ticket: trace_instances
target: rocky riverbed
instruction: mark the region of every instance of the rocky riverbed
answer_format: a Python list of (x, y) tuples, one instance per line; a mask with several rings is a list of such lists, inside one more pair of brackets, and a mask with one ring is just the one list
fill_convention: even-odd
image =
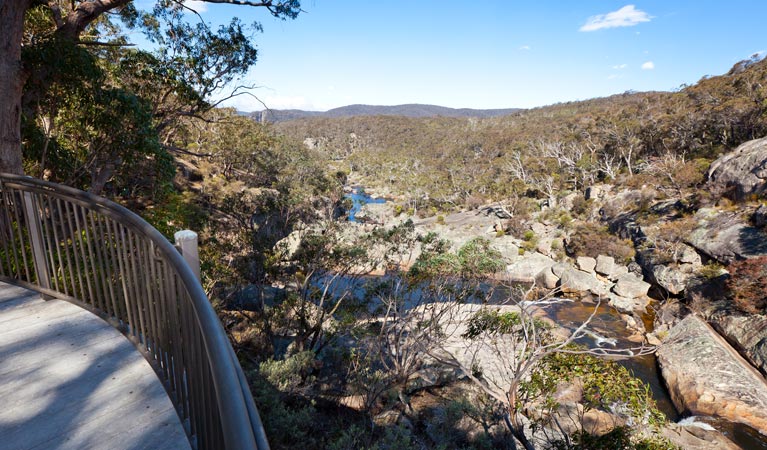
[[(624, 327), (623, 338), (658, 346), (659, 377), (664, 386), (655, 388), (661, 398), (663, 388), (667, 389), (676, 411), (681, 416), (703, 416), (737, 440), (743, 448), (767, 448), (767, 438), (757, 432), (767, 434), (767, 384), (765, 380), (767, 353), (767, 316), (742, 315), (722, 306), (721, 293), (706, 294), (714, 305), (692, 313), (686, 302), (700, 301), (703, 263), (717, 262), (723, 265), (733, 260), (767, 254), (765, 229), (743, 218), (759, 214), (755, 205), (745, 212), (712, 207), (697, 210), (684, 222), (674, 222), (689, 215), (680, 203), (672, 200), (657, 201), (651, 209), (655, 222), (643, 221), (622, 203), (640, 195), (596, 187), (592, 192), (595, 209), (609, 205), (613, 215), (605, 218), (613, 232), (632, 241), (637, 251), (636, 261), (625, 265), (606, 255), (572, 258), (563, 252), (568, 232), (556, 224), (533, 218), (528, 225), (535, 242), (503, 232), (502, 211), (495, 205), (436, 217), (413, 218), (418, 232), (434, 232), (457, 248), (476, 236), (485, 236), (504, 259), (506, 270), (498, 276), (505, 281), (532, 283), (543, 290), (554, 290), (575, 300), (599, 298), (609, 305)], [(668, 432), (683, 442), (682, 435), (692, 440), (702, 438), (703, 442), (686, 442), (683, 448), (735, 448), (715, 432), (687, 426)], [(373, 218), (378, 225), (355, 225), (364, 227), (385, 226), (408, 219), (403, 214), (395, 217), (392, 204), (369, 204), (362, 208), (365, 215)], [(656, 237), (674, 227), (668, 223), (685, 225), (685, 234), (671, 247), (655, 246)], [(651, 302), (662, 306), (654, 323), (647, 323), (646, 312)], [(757, 431), (732, 432), (743, 429), (728, 423), (740, 423)], [(767, 152), (767, 140), (759, 148)], [(410, 255), (413, 261), (418, 255), (417, 251)], [(566, 321), (567, 317), (557, 317), (557, 321)], [(741, 189), (750, 192), (758, 187)], [(655, 293), (655, 302), (649, 295)]]

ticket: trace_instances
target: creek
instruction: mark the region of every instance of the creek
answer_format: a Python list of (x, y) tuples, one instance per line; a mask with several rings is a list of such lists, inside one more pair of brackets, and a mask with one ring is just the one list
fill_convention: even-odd
[(356, 216), (365, 204), (382, 204), (386, 202), (386, 199), (378, 197), (372, 197), (366, 193), (363, 187), (359, 186), (352, 186), (350, 192), (345, 195), (345, 198), (352, 200), (352, 206), (348, 213), (348, 220), (351, 222), (357, 222)]
[[(635, 347), (639, 344), (628, 339), (632, 333), (627, 327), (625, 322), (617, 311), (605, 303), (598, 305), (591, 301), (571, 300), (553, 302), (543, 308), (547, 316), (559, 325), (569, 329), (575, 329), (588, 319), (593, 313), (590, 323), (591, 336), (580, 343), (594, 348), (599, 342), (615, 342), (615, 348), (624, 348)], [(648, 385), (658, 408), (671, 421), (678, 422), (682, 417), (674, 406), (660, 373), (655, 354), (618, 359), (617, 362), (627, 368), (638, 378)], [(744, 450), (767, 450), (767, 438), (754, 429), (742, 424), (709, 417), (696, 417), (695, 421), (711, 425)], [(382, 278), (376, 276), (353, 280), (342, 281), (333, 291), (338, 295), (345, 290), (351, 289), (356, 296), (364, 296), (365, 284)], [(502, 304), (509, 296), (508, 287), (495, 286), (489, 304)], [(642, 319), (647, 330), (651, 331), (653, 327), (654, 315), (648, 312), (643, 315)], [(485, 288), (492, 289), (489, 283)], [(608, 343), (606, 349), (611, 347)]]
[[(634, 375), (649, 386), (653, 397), (659, 410), (665, 414), (670, 421), (678, 421), (682, 418), (674, 406), (664, 382), (660, 374), (655, 355), (645, 355), (620, 360), (617, 362), (632, 371)], [(715, 428), (744, 450), (767, 450), (767, 438), (756, 430), (745, 425), (711, 417), (696, 417), (695, 421), (708, 424)], [(630, 334), (617, 311), (602, 303), (591, 321), (591, 329), (596, 331), (597, 335), (617, 339), (617, 347), (628, 347), (637, 345), (627, 340)], [(577, 301), (553, 304), (547, 309), (547, 313), (555, 322), (566, 327), (575, 327), (584, 322), (594, 311), (595, 305), (587, 302)], [(651, 331), (654, 318), (652, 314), (646, 313), (642, 318), (648, 331)]]
[[(655, 354), (621, 359), (617, 362), (633, 372), (635, 376), (648, 385), (658, 408), (670, 421), (679, 421), (682, 417), (674, 406), (660, 373)], [(628, 340), (631, 333), (617, 311), (604, 303), (598, 306), (590, 327), (595, 333), (590, 341), (582, 343), (593, 347), (599, 339), (617, 340), (617, 348), (635, 347), (637, 344)], [(736, 444), (745, 450), (767, 450), (767, 438), (756, 430), (745, 425), (707, 417), (697, 417), (697, 421), (707, 423), (721, 432)], [(571, 328), (577, 327), (590, 317), (596, 307), (594, 303), (579, 301), (554, 303), (545, 309), (547, 315), (558, 324)], [(352, 206), (348, 213), (349, 222), (357, 222), (357, 215), (365, 204), (382, 204), (386, 202), (386, 198), (372, 197), (360, 186), (352, 186), (350, 192), (344, 196), (352, 201)], [(654, 316), (647, 312), (642, 318), (648, 331), (652, 331)], [(499, 301), (501, 296), (505, 294), (502, 290), (495, 290), (495, 302)]]

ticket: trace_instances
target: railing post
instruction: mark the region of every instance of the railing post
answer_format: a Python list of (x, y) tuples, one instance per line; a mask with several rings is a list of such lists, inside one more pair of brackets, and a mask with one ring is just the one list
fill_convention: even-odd
[[(37, 278), (37, 284), (43, 288), (47, 289), (51, 289), (50, 275), (46, 258), (42, 233), (42, 229), (36, 201), (32, 193), (26, 191), (22, 193), (24, 204), (24, 211), (30, 238), (34, 265)], [(27, 280), (29, 283), (33, 280)]]
[(177, 231), (174, 235), (175, 244), (199, 281), (201, 279), (200, 265), (198, 247), (198, 235), (194, 231), (188, 230)]

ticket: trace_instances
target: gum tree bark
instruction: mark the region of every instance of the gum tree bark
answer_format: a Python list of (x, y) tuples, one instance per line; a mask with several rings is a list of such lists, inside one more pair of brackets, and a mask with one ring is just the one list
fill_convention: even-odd
[(22, 89), (26, 78), (21, 61), (21, 43), (23, 34), (24, 18), (25, 12), (31, 4), (31, 0), (3, 0), (0, 4), (0, 57), (0, 172), (23, 174), (20, 125), (21, 126)]

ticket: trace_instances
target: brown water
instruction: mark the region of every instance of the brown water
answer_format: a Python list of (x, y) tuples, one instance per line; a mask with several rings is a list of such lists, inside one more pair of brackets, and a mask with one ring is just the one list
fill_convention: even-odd
[[(617, 348), (631, 347), (637, 345), (628, 339), (632, 334), (616, 310), (606, 305), (602, 304), (598, 306), (580, 301), (552, 304), (547, 309), (548, 315), (558, 323), (567, 327), (576, 327), (589, 318), (596, 308), (596, 312), (591, 321), (592, 329), (602, 336), (617, 339)], [(618, 362), (633, 372), (635, 376), (650, 386), (651, 392), (659, 410), (663, 412), (670, 421), (678, 421), (681, 417), (675, 408), (659, 372), (655, 355), (647, 355), (619, 360)], [(767, 450), (767, 436), (761, 434), (756, 430), (745, 425), (714, 418), (698, 418), (698, 421), (708, 423), (721, 432), (737, 445), (746, 450)], [(653, 316), (648, 313), (642, 319), (649, 332), (652, 328)], [(595, 341), (591, 340), (583, 344), (593, 345)]]

